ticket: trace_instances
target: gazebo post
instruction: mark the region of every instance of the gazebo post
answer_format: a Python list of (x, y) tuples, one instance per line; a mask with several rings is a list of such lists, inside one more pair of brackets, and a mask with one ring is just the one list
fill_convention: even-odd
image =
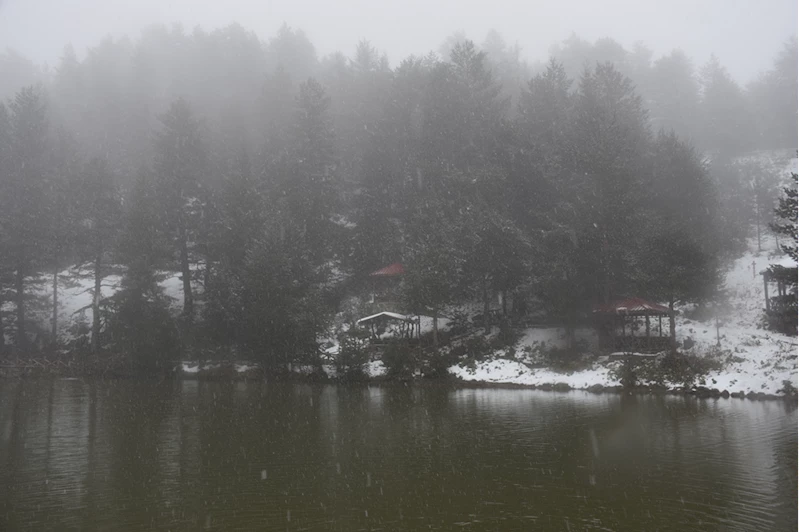
[(648, 312), (645, 316), (646, 330), (646, 341), (647, 347), (651, 347), (650, 332), (650, 318)]
[(662, 315), (660, 315), (658, 316), (659, 320), (659, 337), (662, 337)]

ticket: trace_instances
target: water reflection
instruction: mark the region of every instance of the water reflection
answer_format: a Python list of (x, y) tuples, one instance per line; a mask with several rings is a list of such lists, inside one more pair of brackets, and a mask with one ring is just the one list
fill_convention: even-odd
[(351, 530), (377, 528), (389, 530), (444, 529), (467, 525), (474, 529), (629, 530), (787, 530), (796, 528), (797, 490), (797, 413), (794, 405), (733, 400), (698, 400), (680, 397), (632, 397), (579, 393), (557, 394), (524, 390), (449, 390), (443, 387), (336, 387), (244, 383), (226, 384), (195, 382), (160, 382), (7, 381), (0, 391), (0, 528), (14, 530), (289, 529)]

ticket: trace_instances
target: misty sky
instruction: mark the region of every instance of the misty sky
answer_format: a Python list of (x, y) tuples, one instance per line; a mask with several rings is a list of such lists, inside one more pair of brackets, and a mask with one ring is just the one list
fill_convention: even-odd
[(141, 28), (154, 22), (171, 23), (179, 20), (188, 30), (198, 25), (208, 30), (237, 21), (266, 40), (283, 22), (305, 29), (321, 56), (337, 49), (349, 54), (361, 38), (369, 39), (379, 50), (387, 52), (393, 64), (407, 55), (437, 50), (444, 37), (459, 29), (479, 43), (491, 27), (501, 32), (508, 42), (518, 41), (529, 59), (545, 59), (550, 45), (569, 36), (572, 31), (589, 41), (610, 35), (626, 47), (640, 39), (653, 48), (657, 56), (679, 46), (701, 63), (715, 52), (736, 78), (745, 82), (767, 67), (785, 39), (797, 31), (797, 0), (493, 0), (315, 0), (0, 0), (0, 50), (10, 46), (38, 62), (55, 63), (66, 43), (72, 43), (80, 55), (107, 34), (137, 36)]

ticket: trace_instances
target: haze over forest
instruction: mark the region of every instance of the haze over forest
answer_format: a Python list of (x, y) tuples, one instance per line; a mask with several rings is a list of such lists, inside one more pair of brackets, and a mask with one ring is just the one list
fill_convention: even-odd
[[(406, 48), (359, 38), (368, 31), (335, 24), (335, 32), (352, 47), (333, 52), (331, 33), (305, 33), (302, 19), (266, 34), (252, 32), (250, 18), (204, 28), (154, 24), (128, 37), (101, 36), (76, 48), (67, 43), (82, 38), (78, 29), (32, 32), (49, 44), (36, 45), (20, 33), (29, 13), (12, 1), (0, 6), (4, 39), (22, 49), (0, 52), (0, 187), (0, 212), (4, 252), (0, 259), (1, 335), (21, 350), (32, 348), (42, 313), (58, 317), (57, 297), (42, 303), (40, 287), (45, 280), (57, 289), (61, 270), (74, 266), (94, 279), (95, 294), (108, 276), (122, 276), (119, 292), (91, 304), (92, 327), (74, 324), (96, 353), (105, 348), (154, 356), (203, 344), (234, 345), (274, 362), (276, 354), (313, 358), (345, 300), (344, 281), (399, 260), (409, 268), (401, 299), (409, 312), (438, 314), (449, 304), (470, 299), (486, 301), (491, 291), (537, 304), (552, 318), (571, 325), (595, 302), (634, 292), (672, 304), (718, 298), (721, 272), (756, 230), (766, 233), (785, 179), (744, 156), (760, 151), (794, 152), (797, 144), (797, 40), (782, 23), (791, 10), (752, 10), (746, 38), (711, 29), (731, 17), (740, 24), (750, 11), (737, 3), (720, 2), (707, 31), (687, 23), (683, 52), (678, 31), (639, 39), (634, 21), (661, 20), (659, 11), (638, 12), (631, 2), (614, 4), (616, 18), (631, 9), (621, 40), (595, 31), (558, 35), (535, 51), (516, 45), (526, 31), (441, 32)], [(182, 281), (181, 317), (176, 316), (158, 283), (177, 271)], [(58, 59), (43, 67), (57, 35), (65, 36)], [(50, 346), (60, 343), (57, 319), (51, 319)], [(617, 28), (616, 19), (592, 18), (598, 28)], [(417, 55), (392, 57), (398, 50), (418, 50)], [(716, 50), (715, 32), (729, 49)], [(741, 42), (758, 42), (744, 55)], [(228, 18), (208, 10), (209, 21)], [(416, 43), (411, 31), (401, 41)]]
[(305, 30), (321, 57), (337, 51), (350, 52), (361, 39), (369, 39), (378, 51), (386, 52), (393, 67), (410, 54), (423, 54), (438, 48), (443, 36), (461, 30), (478, 43), (491, 28), (501, 33), (510, 44), (519, 44), (524, 60), (546, 62), (550, 46), (574, 33), (589, 41), (610, 36), (629, 49), (636, 41), (644, 41), (660, 57), (678, 46), (701, 65), (715, 52), (738, 82), (744, 84), (756, 78), (785, 38), (796, 31), (797, 4), (790, 1), (771, 2), (768, 9), (750, 1), (708, 0), (696, 2), (689, 0), (608, 0), (601, 2), (499, 0), (493, 3), (410, 0), (406, 2), (369, 2), (361, 0), (342, 0), (337, 2), (232, 0), (224, 2), (199, 2), (192, 0), (85, 0), (55, 3), (49, 0), (0, 0), (0, 50), (12, 47), (38, 64), (56, 65), (64, 45), (71, 42), (80, 58), (106, 36), (137, 38), (141, 30), (150, 25), (179, 23), (189, 31), (198, 26), (208, 32), (238, 21), (265, 41), (273, 36), (282, 23)]

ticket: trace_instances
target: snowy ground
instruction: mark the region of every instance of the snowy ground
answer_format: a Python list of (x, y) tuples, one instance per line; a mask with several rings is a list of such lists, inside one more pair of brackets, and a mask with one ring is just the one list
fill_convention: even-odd
[[(58, 317), (60, 338), (64, 341), (70, 338), (69, 329), (77, 322), (83, 320), (87, 323), (92, 323), (92, 291), (94, 287), (94, 280), (86, 276), (91, 273), (84, 271), (79, 273), (83, 274), (84, 278), (76, 278), (75, 270), (67, 269), (59, 273), (60, 281), (58, 293), (59, 297), (59, 308)], [(164, 293), (170, 300), (174, 311), (178, 313), (182, 305), (182, 282), (178, 274), (173, 274), (161, 281), (160, 286), (164, 289)], [(104, 279), (102, 285), (102, 297), (106, 298), (114, 294), (119, 288), (120, 276), (112, 275)], [(51, 281), (46, 281), (37, 287), (37, 293), (52, 299), (51, 286)], [(49, 330), (50, 309), (39, 318), (40, 324), (45, 330)], [(195, 283), (194, 290), (201, 290), (201, 286)]]
[[(783, 387), (783, 381), (789, 381), (797, 387), (797, 342), (795, 338), (758, 328), (764, 305), (763, 281), (759, 273), (773, 263), (793, 264), (789, 257), (776, 255), (774, 240), (771, 236), (768, 249), (757, 253), (754, 243), (749, 246), (753, 249), (734, 262), (726, 277), (726, 284), (730, 297), (730, 308), (722, 319), (720, 331), (721, 351), (734, 356), (733, 362), (728, 362), (722, 370), (711, 372), (706, 381), (708, 387), (731, 392), (749, 392), (775, 394)], [(584, 389), (593, 385), (614, 386), (620, 384), (608, 375), (615, 362), (596, 362), (591, 369), (569, 374), (556, 372), (548, 369), (533, 369), (519, 361), (497, 359), (477, 364), (473, 369), (454, 365), (449, 372), (464, 380), (539, 386), (564, 383), (573, 388)], [(696, 343), (688, 352), (703, 356), (716, 346), (716, 334), (715, 321), (699, 322), (688, 319), (681, 313), (676, 319), (677, 338), (680, 343), (688, 337)], [(557, 345), (562, 341), (562, 332), (557, 329), (528, 329), (517, 348), (518, 353), (524, 346)]]

